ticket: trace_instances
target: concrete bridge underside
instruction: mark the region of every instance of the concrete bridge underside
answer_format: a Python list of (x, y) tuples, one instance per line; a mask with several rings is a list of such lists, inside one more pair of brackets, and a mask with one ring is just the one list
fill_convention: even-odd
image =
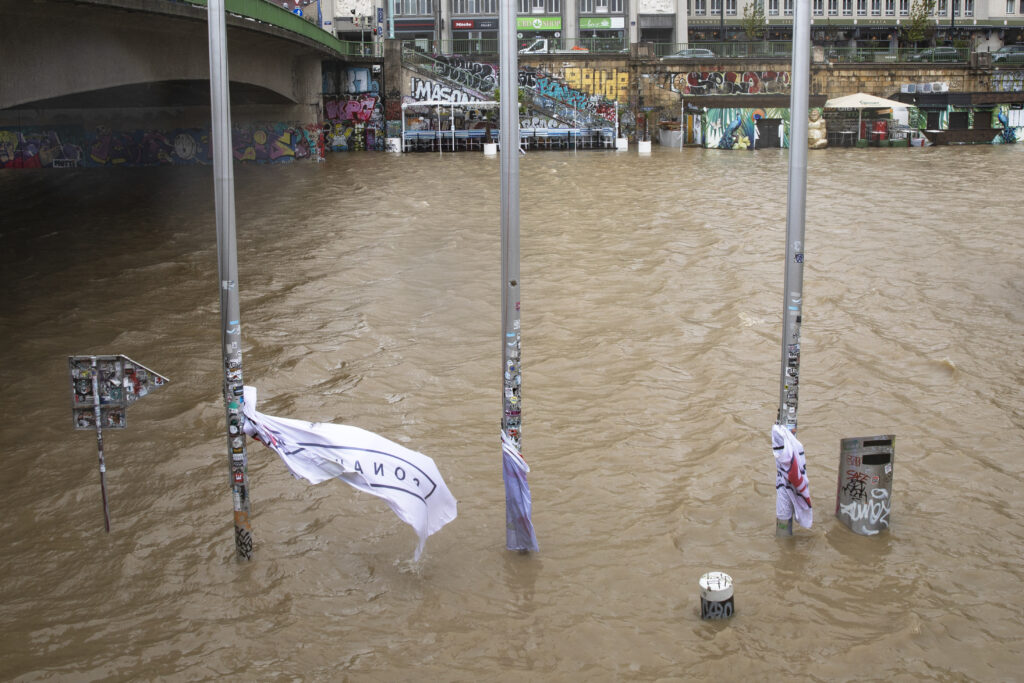
[[(36, 0), (32, 2), (0, 0), (0, 26), (5, 27), (0, 45), (0, 125), (49, 125), (73, 121), (90, 124), (201, 126), (209, 126), (209, 59), (206, 9), (162, 0), (116, 0), (98, 1)], [(321, 100), (323, 51), (271, 26), (233, 15), (228, 24), (228, 48), (233, 120), (238, 124), (266, 121), (316, 122)]]

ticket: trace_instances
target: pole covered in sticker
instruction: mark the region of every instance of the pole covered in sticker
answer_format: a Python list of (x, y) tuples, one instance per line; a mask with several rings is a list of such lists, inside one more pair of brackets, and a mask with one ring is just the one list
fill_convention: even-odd
[(781, 360), (780, 397), (777, 422), (795, 433), (797, 428), (800, 352), (800, 332), (802, 313), (805, 217), (806, 211), (808, 106), (810, 46), (810, 0), (797, 0), (792, 57), (792, 77), (790, 115), (789, 174), (787, 202), (786, 251), (784, 274), (785, 279)]
[(242, 430), (242, 413), (243, 387), (236, 234), (230, 104), (225, 12), (225, 0), (208, 0), (208, 17), (213, 158), (218, 256), (218, 271), (222, 328), (223, 386), (226, 414), (226, 437), (229, 461), (229, 479), (233, 501), (236, 554), (241, 559), (252, 560), (253, 542), (250, 520), (250, 501), (245, 436)]
[(534, 551), (538, 549), (531, 518), (532, 501), (526, 475), (529, 469), (521, 454), (522, 420), (520, 289), (519, 127), (518, 110), (518, 60), (516, 44), (516, 8), (513, 0), (500, 0), (499, 44), (500, 60), (500, 173), (502, 326), (502, 435), (503, 478), (506, 492), (506, 543), (509, 550)]

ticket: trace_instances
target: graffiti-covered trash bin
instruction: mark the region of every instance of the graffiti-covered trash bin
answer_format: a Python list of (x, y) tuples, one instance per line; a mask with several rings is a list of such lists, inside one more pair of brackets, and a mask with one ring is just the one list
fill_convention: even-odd
[(895, 436), (889, 435), (841, 439), (835, 515), (854, 532), (863, 535), (874, 535), (889, 528)]

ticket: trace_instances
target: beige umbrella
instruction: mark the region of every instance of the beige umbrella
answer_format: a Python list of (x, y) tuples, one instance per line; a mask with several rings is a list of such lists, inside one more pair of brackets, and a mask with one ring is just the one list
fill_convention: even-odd
[(866, 93), (856, 93), (849, 95), (827, 100), (824, 106), (825, 109), (858, 109), (858, 117), (857, 136), (860, 140), (860, 132), (863, 109), (898, 109), (907, 110), (908, 104), (880, 97)]

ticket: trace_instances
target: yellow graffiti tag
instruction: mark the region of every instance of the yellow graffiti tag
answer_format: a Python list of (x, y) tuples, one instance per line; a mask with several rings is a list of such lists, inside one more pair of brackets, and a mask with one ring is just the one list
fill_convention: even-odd
[(629, 101), (629, 72), (619, 72), (616, 68), (609, 71), (603, 69), (583, 68), (565, 68), (565, 79), (568, 85), (573, 88), (589, 94), (600, 95), (610, 100), (614, 100), (624, 103)]

